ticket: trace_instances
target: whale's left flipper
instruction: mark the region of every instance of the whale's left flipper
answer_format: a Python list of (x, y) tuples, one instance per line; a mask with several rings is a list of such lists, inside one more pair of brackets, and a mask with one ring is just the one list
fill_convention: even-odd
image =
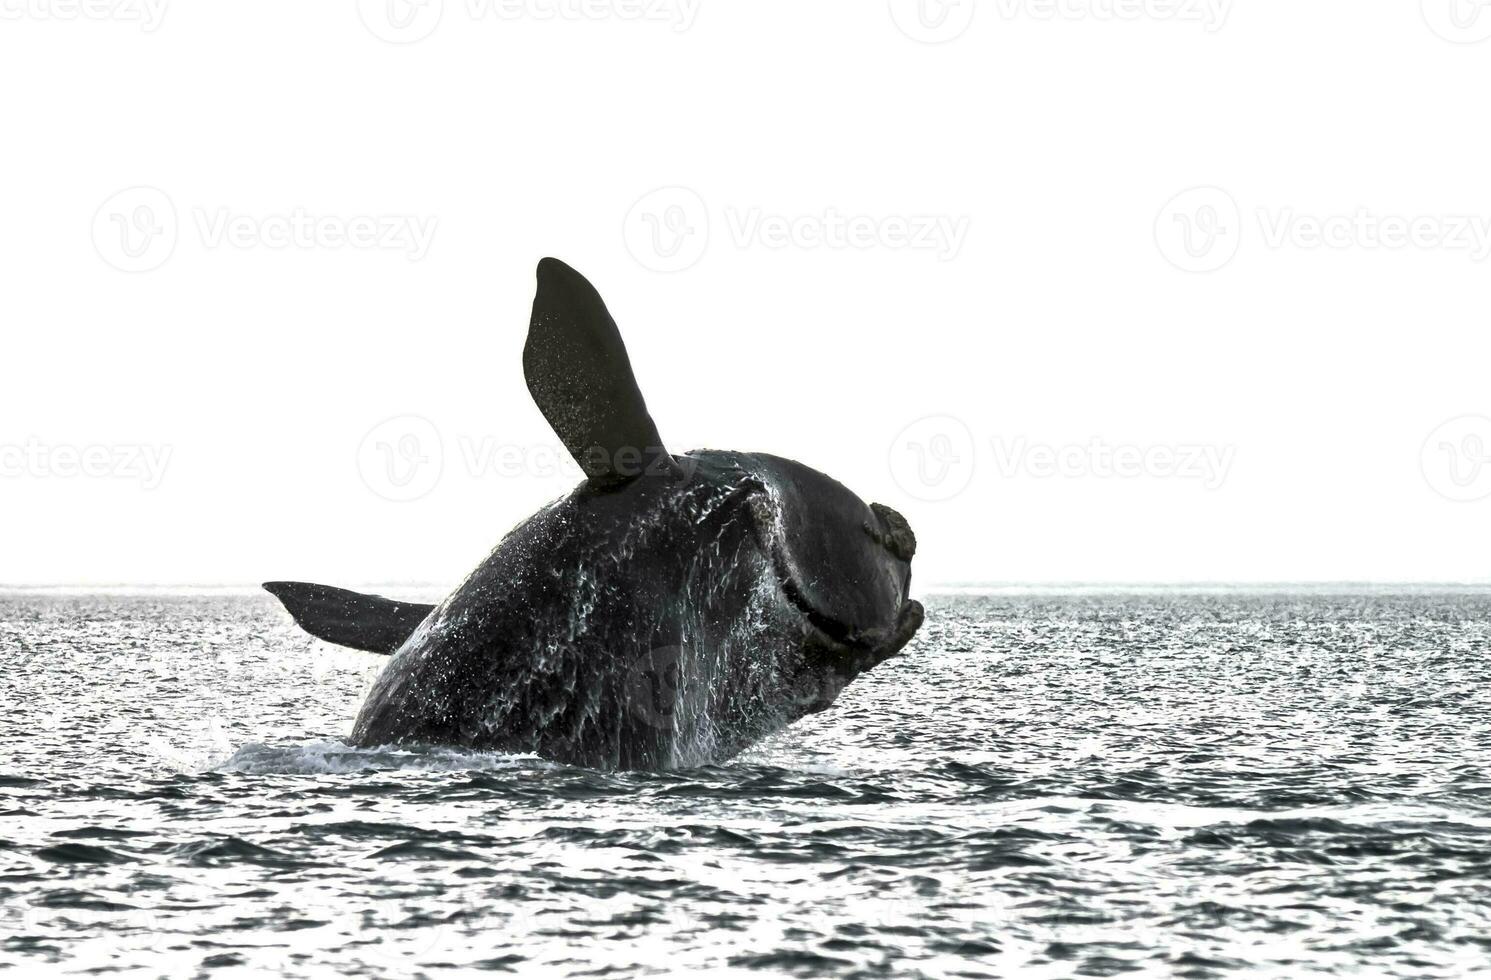
[(264, 588), (279, 599), (300, 627), (318, 638), (334, 644), (372, 653), (393, 654), (435, 608), (431, 605), (402, 602), (322, 585), (291, 582), (264, 583)]

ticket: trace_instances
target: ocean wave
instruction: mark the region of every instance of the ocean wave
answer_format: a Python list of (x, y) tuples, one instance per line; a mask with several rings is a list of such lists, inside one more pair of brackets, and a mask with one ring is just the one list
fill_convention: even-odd
[(314, 741), (288, 744), (249, 743), (239, 748), (227, 759), (210, 767), (210, 771), (259, 775), (294, 775), (347, 774), (371, 771), (413, 771), (436, 772), (498, 771), (552, 767), (535, 756), (428, 747), (399, 747), (357, 748), (338, 741)]

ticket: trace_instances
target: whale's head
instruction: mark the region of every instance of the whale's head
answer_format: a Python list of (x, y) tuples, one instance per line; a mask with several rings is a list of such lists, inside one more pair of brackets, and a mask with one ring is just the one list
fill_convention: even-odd
[(755, 521), (763, 550), (767, 553), (782, 595), (800, 617), (804, 636), (804, 654), (797, 686), (804, 714), (827, 708), (851, 680), (901, 651), (923, 622), (924, 610), (909, 594), (916, 539), (906, 519), (888, 506), (866, 503), (843, 484), (797, 461), (761, 454), (738, 457), (765, 490), (755, 501)]
[(639, 500), (676, 491), (680, 500), (711, 481), (692, 479), (699, 466), (739, 483), (743, 496), (731, 492), (731, 501), (749, 500), (758, 543), (784, 597), (806, 633), (805, 684), (815, 681), (829, 694), (814, 698), (812, 711), (827, 706), (847, 682), (900, 650), (922, 622), (922, 606), (909, 599), (910, 568), (916, 541), (906, 521), (888, 507), (867, 504), (842, 484), (803, 464), (770, 455), (701, 450), (677, 458), (668, 453), (640, 391), (616, 323), (593, 285), (561, 261), (546, 259), (539, 264), (537, 293), (524, 354), (524, 374), (535, 402), (587, 475), (583, 491), (596, 499)]

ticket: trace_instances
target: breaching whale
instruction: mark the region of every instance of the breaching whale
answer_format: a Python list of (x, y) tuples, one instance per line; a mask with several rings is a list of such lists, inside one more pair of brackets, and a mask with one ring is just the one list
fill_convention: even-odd
[(523, 357), (524, 376), (537, 406), (586, 475), (580, 487), (518, 525), (446, 600), (434, 607), (302, 583), (266, 583), (302, 628), (331, 643), (391, 656), (361, 708), (350, 740), (355, 746), (442, 745), (538, 755), (561, 763), (608, 769), (680, 768), (722, 761), (805, 715), (829, 708), (847, 683), (899, 652), (923, 623), (923, 608), (908, 596), (915, 538), (905, 519), (885, 505), (868, 505), (840, 483), (798, 462), (759, 453), (701, 450), (674, 457), (667, 451), (638, 388), (617, 326), (591, 283), (561, 261), (546, 258), (538, 266), (538, 287)]

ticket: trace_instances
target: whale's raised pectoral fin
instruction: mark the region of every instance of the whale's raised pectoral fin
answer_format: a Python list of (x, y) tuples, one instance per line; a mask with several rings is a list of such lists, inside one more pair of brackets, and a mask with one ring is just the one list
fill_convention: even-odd
[(435, 608), (430, 605), (402, 602), (322, 585), (291, 582), (266, 582), (264, 588), (278, 598), (300, 627), (315, 637), (334, 644), (372, 653), (393, 654)]
[(665, 448), (638, 387), (619, 330), (597, 291), (583, 276), (559, 260), (546, 257), (538, 266), (538, 285), (523, 360), (525, 378), (535, 403), (593, 484), (600, 487), (612, 486), (639, 476), (673, 472), (674, 463)]

